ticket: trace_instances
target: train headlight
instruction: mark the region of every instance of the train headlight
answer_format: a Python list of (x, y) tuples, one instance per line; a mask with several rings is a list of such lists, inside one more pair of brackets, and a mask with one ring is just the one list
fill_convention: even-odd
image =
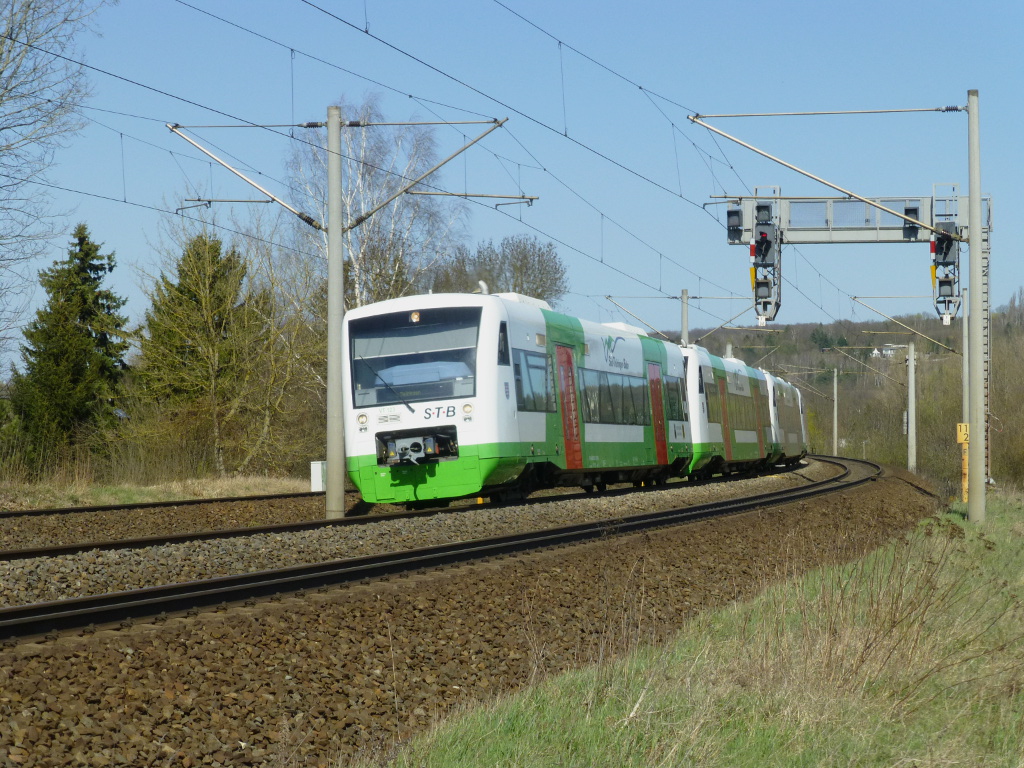
[(368, 416), (364, 413), (357, 414), (357, 421), (359, 425), (363, 425), (367, 424), (368, 420)]
[(463, 409), (464, 413), (468, 415), (472, 413), (473, 409), (473, 408), (472, 404), (468, 403), (464, 404)]

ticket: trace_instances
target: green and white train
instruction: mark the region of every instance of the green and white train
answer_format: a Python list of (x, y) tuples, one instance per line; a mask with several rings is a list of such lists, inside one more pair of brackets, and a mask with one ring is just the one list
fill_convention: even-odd
[(390, 300), (351, 310), (346, 314), (343, 341), (347, 353), (343, 365), (347, 469), (366, 502), (408, 504), (470, 496), (515, 497), (543, 487), (572, 486), (601, 490), (610, 483), (663, 482), (670, 477), (704, 477), (797, 462), (806, 454), (806, 426), (801, 393), (793, 385), (735, 359), (717, 357), (696, 346), (684, 347), (649, 337), (643, 330), (618, 323), (600, 324), (554, 312), (546, 302), (515, 294), (432, 294)]

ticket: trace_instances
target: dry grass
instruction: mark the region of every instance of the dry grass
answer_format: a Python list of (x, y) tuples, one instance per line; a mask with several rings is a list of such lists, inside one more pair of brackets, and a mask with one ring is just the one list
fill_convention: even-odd
[[(963, 530), (948, 522), (932, 522), (920, 534), (845, 569), (833, 570), (768, 593), (757, 610), (747, 612), (734, 643), (726, 642), (732, 661), (723, 667), (725, 678), (769, 701), (785, 702), (789, 721), (814, 725), (823, 718), (842, 722), (841, 711), (869, 706), (885, 721), (901, 722), (949, 705), (970, 709), (1000, 702), (1024, 686), (1024, 660), (1021, 656), (1024, 625), (1020, 603), (999, 580), (970, 565), (961, 542)], [(973, 546), (989, 546), (982, 536)]]
[[(768, 589), (761, 598), (694, 619), (673, 647), (641, 650), (629, 659), (558, 677), (411, 742), (390, 764), (416, 766), (498, 765), (703, 766), (973, 766), (1017, 768), (1024, 763), (1024, 612), (1016, 592), (1024, 578), (1024, 525), (1019, 522), (1024, 500), (1012, 496), (990, 507), (990, 523), (982, 532), (949, 517), (930, 521), (914, 534), (847, 567), (822, 570)], [(620, 641), (622, 627), (607, 628)]]
[(97, 485), (77, 478), (55, 478), (43, 483), (0, 482), (0, 510), (18, 510), (56, 507), (125, 504), (154, 501), (245, 496), (281, 493), (309, 492), (310, 484), (308, 479), (253, 476), (223, 478), (200, 478), (149, 485)]

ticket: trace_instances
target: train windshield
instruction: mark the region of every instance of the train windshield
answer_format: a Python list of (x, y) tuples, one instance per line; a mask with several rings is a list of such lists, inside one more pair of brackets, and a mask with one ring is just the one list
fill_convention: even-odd
[(477, 306), (427, 309), (374, 316), (350, 321), (349, 333), (354, 407), (358, 407), (475, 396), (477, 346), (482, 309)]

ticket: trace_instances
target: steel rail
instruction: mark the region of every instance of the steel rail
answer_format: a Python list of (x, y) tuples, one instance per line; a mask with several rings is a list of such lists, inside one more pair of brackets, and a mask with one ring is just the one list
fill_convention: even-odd
[[(375, 524), (386, 520), (405, 519), (459, 511), (459, 506), (445, 506), (332, 519), (323, 519), (295, 522), (159, 534), (131, 539), (105, 539), (50, 546), (0, 550), (0, 562), (78, 554), (90, 551), (111, 551), (141, 548), (196, 541), (237, 538), (253, 535), (287, 533), (343, 525)], [(265, 497), (244, 497), (236, 499), (189, 500), (189, 504), (232, 502), (238, 500), (250, 500), (275, 499), (323, 495), (322, 492), (274, 495)], [(574, 492), (529, 498), (531, 504), (543, 504), (580, 498), (583, 494)], [(613, 495), (660, 490), (667, 485), (638, 488), (633, 487), (607, 490), (605, 495)], [(491, 501), (473, 506), (476, 510), (506, 506), (508, 502)], [(138, 505), (111, 508), (119, 511), (142, 508)], [(80, 510), (75, 507), (56, 511), (61, 514)], [(723, 482), (731, 479), (723, 477), (701, 482)], [(776, 471), (761, 473), (763, 475), (780, 473)], [(174, 506), (157, 502), (156, 506)]]
[(162, 507), (191, 506), (204, 504), (258, 501), (323, 496), (324, 492), (304, 492), (265, 494), (235, 497), (224, 497), (172, 500), (77, 507), (45, 508), (22, 510), (0, 510), (0, 518), (8, 518), (98, 512), (161, 508)]
[(588, 541), (655, 528), (694, 522), (714, 516), (739, 513), (762, 507), (789, 503), (853, 487), (880, 477), (882, 468), (860, 460), (846, 459), (842, 461), (872, 467), (872, 472), (851, 480), (849, 466), (842, 475), (798, 488), (772, 492), (756, 496), (543, 530), (422, 548), (380, 555), (340, 560), (101, 595), (0, 609), (0, 637), (24, 638), (99, 625), (122, 623), (145, 617), (157, 617), (224, 603), (233, 603), (263, 597), (335, 586), (351, 582)]

